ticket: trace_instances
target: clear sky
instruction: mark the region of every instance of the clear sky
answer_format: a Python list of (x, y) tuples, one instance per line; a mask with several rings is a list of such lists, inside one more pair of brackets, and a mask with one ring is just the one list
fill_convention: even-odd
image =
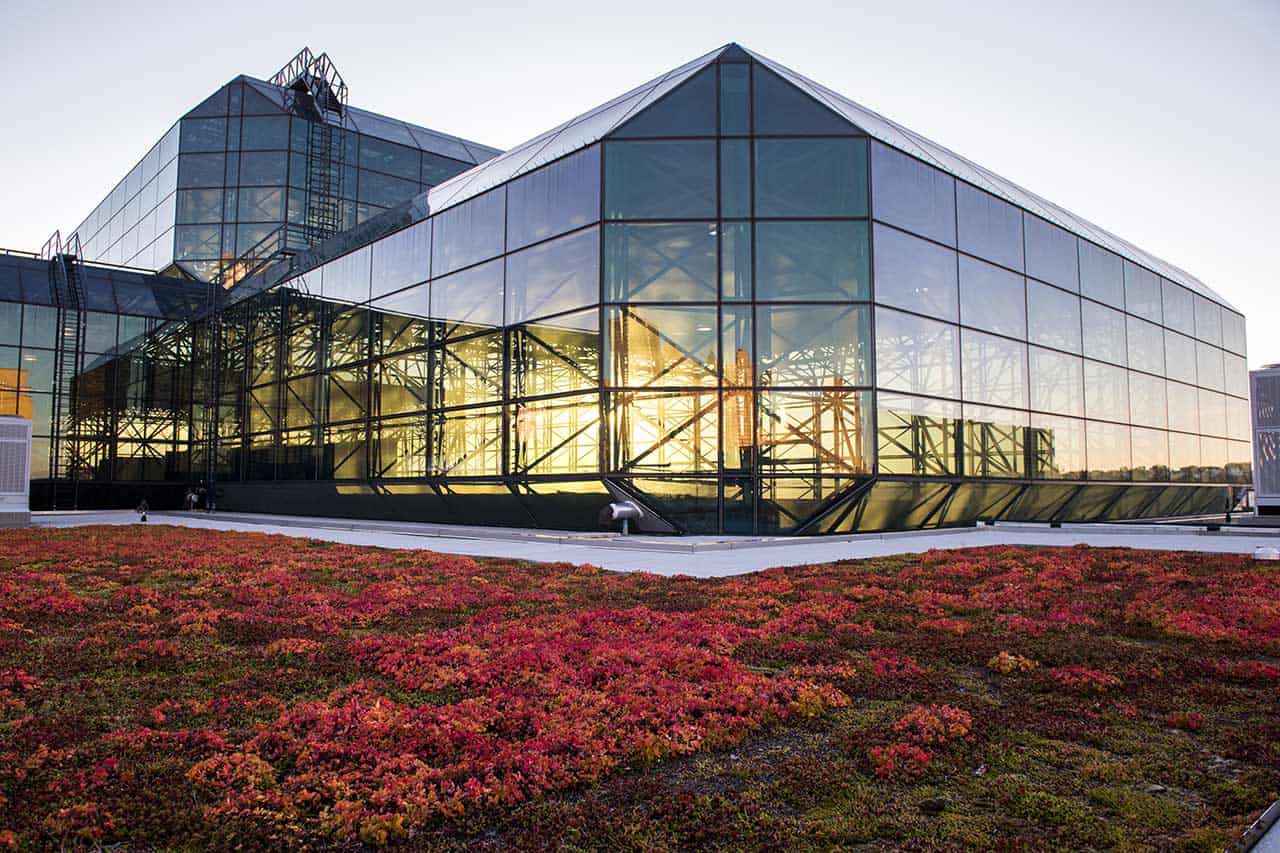
[(348, 83), (353, 104), (505, 149), (729, 40), (740, 42), (939, 142), (1194, 274), (1248, 315), (1250, 366), (1280, 361), (1280, 159), (1280, 0), (1012, 2), (701, 2), (663, 0), (572, 2), (313, 0), (303, 4), (237, 0), (195, 3), (3, 0), (0, 4), (0, 115), (0, 246), (36, 250), (55, 228), (72, 229), (180, 115), (239, 72), (267, 77), (304, 45), (330, 54)]

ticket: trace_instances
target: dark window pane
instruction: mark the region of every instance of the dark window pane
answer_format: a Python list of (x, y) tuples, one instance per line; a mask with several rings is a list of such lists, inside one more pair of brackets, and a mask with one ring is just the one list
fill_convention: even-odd
[(1073, 291), (1080, 289), (1076, 235), (1034, 216), (1027, 215), (1024, 220), (1026, 247), (1026, 271), (1028, 275)]
[(183, 260), (192, 259), (219, 259), (221, 252), (221, 229), (215, 225), (181, 226), (175, 228), (175, 259)]
[(192, 190), (182, 190), (177, 193), (177, 221), (181, 224), (195, 224), (221, 222), (223, 217), (223, 191), (219, 189), (196, 189)]
[(869, 384), (870, 326), (869, 307), (856, 305), (824, 307), (820, 312), (809, 306), (762, 306), (757, 306), (757, 338), (760, 385), (773, 387), (796, 386), (829, 388), (848, 385), (857, 386)]
[(506, 257), (506, 324), (513, 324), (599, 302), (599, 235), (595, 227), (534, 246)]
[(716, 68), (712, 65), (702, 70), (632, 118), (611, 135), (617, 137), (714, 136), (716, 132)]
[(720, 67), (720, 130), (722, 134), (733, 135), (746, 135), (749, 131), (750, 108), (749, 93), (749, 71), (750, 67), (748, 63), (722, 63)]
[(1022, 213), (1018, 208), (990, 194), (960, 182), (957, 185), (957, 216), (958, 244), (960, 249), (1019, 271), (1023, 270), (1023, 246)]
[(204, 187), (220, 187), (224, 185), (225, 155), (221, 154), (196, 154), (179, 156), (178, 184), (179, 188)]
[(1082, 300), (1083, 342), (1083, 352), (1085, 356), (1124, 366), (1127, 364), (1126, 321), (1123, 313), (1087, 300)]
[(289, 118), (285, 116), (263, 116), (242, 119), (240, 147), (245, 150), (282, 149), (288, 148), (289, 136)]
[(1080, 321), (1081, 301), (1078, 296), (1028, 279), (1027, 286), (1028, 312), (1028, 337), (1032, 342), (1076, 353), (1081, 352), (1081, 330)]
[(866, 142), (859, 139), (757, 139), (755, 143), (755, 215), (761, 217), (866, 216)]
[(361, 169), (369, 169), (416, 181), (420, 175), (420, 152), (416, 149), (362, 134), (359, 138), (359, 165)]
[(714, 223), (671, 223), (667, 224), (608, 224), (605, 233), (605, 278), (607, 299), (614, 301), (712, 301), (716, 299), (716, 259), (717, 241)]
[(180, 121), (180, 150), (184, 153), (223, 151), (226, 147), (226, 118), (191, 118)]
[(263, 188), (244, 188), (239, 191), (239, 221), (244, 222), (275, 222), (282, 221), (284, 216), (284, 208), (285, 190), (277, 187)]
[(1130, 313), (1155, 323), (1162, 323), (1162, 297), (1160, 281), (1158, 276), (1146, 269), (1126, 260), (1124, 264), (1125, 292), (1125, 308)]
[(958, 294), (956, 253), (952, 250), (877, 224), (874, 228), (875, 301), (955, 322), (958, 318)]
[(962, 255), (959, 259), (960, 318), (962, 323), (1000, 334), (1022, 339), (1026, 338), (1026, 307), (1025, 284), (1023, 277), (1002, 268)]
[(382, 207), (390, 207), (413, 198), (421, 189), (416, 180), (408, 180), (375, 172), (361, 170), (359, 177), (358, 201)]
[(872, 192), (875, 218), (951, 246), (955, 246), (955, 181), (953, 177), (918, 160), (876, 142), (872, 144)]
[(473, 167), (473, 164), (463, 162), (430, 152), (423, 151), (422, 156), (421, 183), (433, 186), (451, 178)]
[(606, 217), (615, 219), (710, 218), (716, 217), (716, 153), (714, 141), (689, 140), (685, 141), (637, 141), (608, 143), (606, 147)]
[(875, 317), (877, 386), (917, 394), (957, 399), (959, 395), (959, 344), (956, 327), (887, 309), (877, 307)]
[(288, 163), (288, 153), (284, 151), (272, 151), (270, 152), (249, 152), (241, 154), (239, 184), (246, 186), (286, 186)]
[(759, 64), (753, 64), (755, 134), (852, 134), (857, 132), (855, 128), (830, 109)]
[(1173, 282), (1161, 278), (1163, 314), (1163, 321), (1165, 326), (1186, 335), (1195, 335), (1194, 295), (1191, 291)]
[(600, 176), (599, 146), (594, 146), (520, 178), (508, 185), (508, 212), (507, 217), (508, 251), (585, 225), (598, 220)]
[(756, 222), (757, 275), (756, 299), (763, 301), (868, 299), (869, 295), (867, 234), (865, 222), (822, 221), (818, 222)]
[(728, 218), (744, 218), (751, 216), (751, 177), (750, 144), (748, 140), (733, 139), (721, 141), (721, 216)]
[(1124, 308), (1124, 283), (1122, 259), (1117, 255), (1084, 240), (1079, 240), (1081, 293), (1089, 297), (1119, 308)]

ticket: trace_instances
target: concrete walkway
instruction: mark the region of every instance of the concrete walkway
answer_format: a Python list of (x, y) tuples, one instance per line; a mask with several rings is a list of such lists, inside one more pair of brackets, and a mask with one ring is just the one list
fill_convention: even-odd
[[(612, 570), (713, 577), (735, 575), (781, 565), (792, 565), (990, 545), (1088, 545), (1156, 550), (1186, 550), (1251, 554), (1259, 545), (1280, 546), (1280, 530), (1232, 528), (1210, 533), (1203, 527), (1144, 525), (1066, 525), (1058, 529), (1036, 524), (1001, 523), (988, 527), (933, 531), (817, 537), (690, 536), (667, 537), (510, 528), (495, 528), (238, 513), (153, 512), (149, 523), (178, 525), (195, 528), (263, 532), (367, 546), (431, 550), (448, 553), (554, 562), (588, 563)], [(33, 512), (33, 525), (48, 527), (138, 524), (134, 511)]]

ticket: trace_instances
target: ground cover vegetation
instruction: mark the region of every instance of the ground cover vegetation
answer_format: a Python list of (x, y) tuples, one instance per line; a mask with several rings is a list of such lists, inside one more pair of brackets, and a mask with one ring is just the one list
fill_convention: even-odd
[(666, 849), (878, 849), (1041, 848), (1220, 849), (1232, 843), (1280, 789), (1280, 570), (1241, 556), (1078, 548), (985, 548), (781, 569), (714, 581), (612, 573), (586, 566), (473, 559), (421, 551), (387, 551), (257, 534), (151, 526), (0, 532), (0, 846), (160, 848)]

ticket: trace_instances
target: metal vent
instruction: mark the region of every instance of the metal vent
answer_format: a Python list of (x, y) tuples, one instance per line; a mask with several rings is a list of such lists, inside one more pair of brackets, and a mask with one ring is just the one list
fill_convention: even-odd
[(1280, 369), (1265, 368), (1250, 373), (1254, 456), (1253, 468), (1255, 497), (1259, 506), (1280, 506)]
[(15, 418), (6, 418), (0, 421), (0, 506), (6, 506), (8, 501), (4, 499), (20, 498), (24, 504), (28, 493), (29, 485), (31, 445), (31, 425), (29, 421)]

